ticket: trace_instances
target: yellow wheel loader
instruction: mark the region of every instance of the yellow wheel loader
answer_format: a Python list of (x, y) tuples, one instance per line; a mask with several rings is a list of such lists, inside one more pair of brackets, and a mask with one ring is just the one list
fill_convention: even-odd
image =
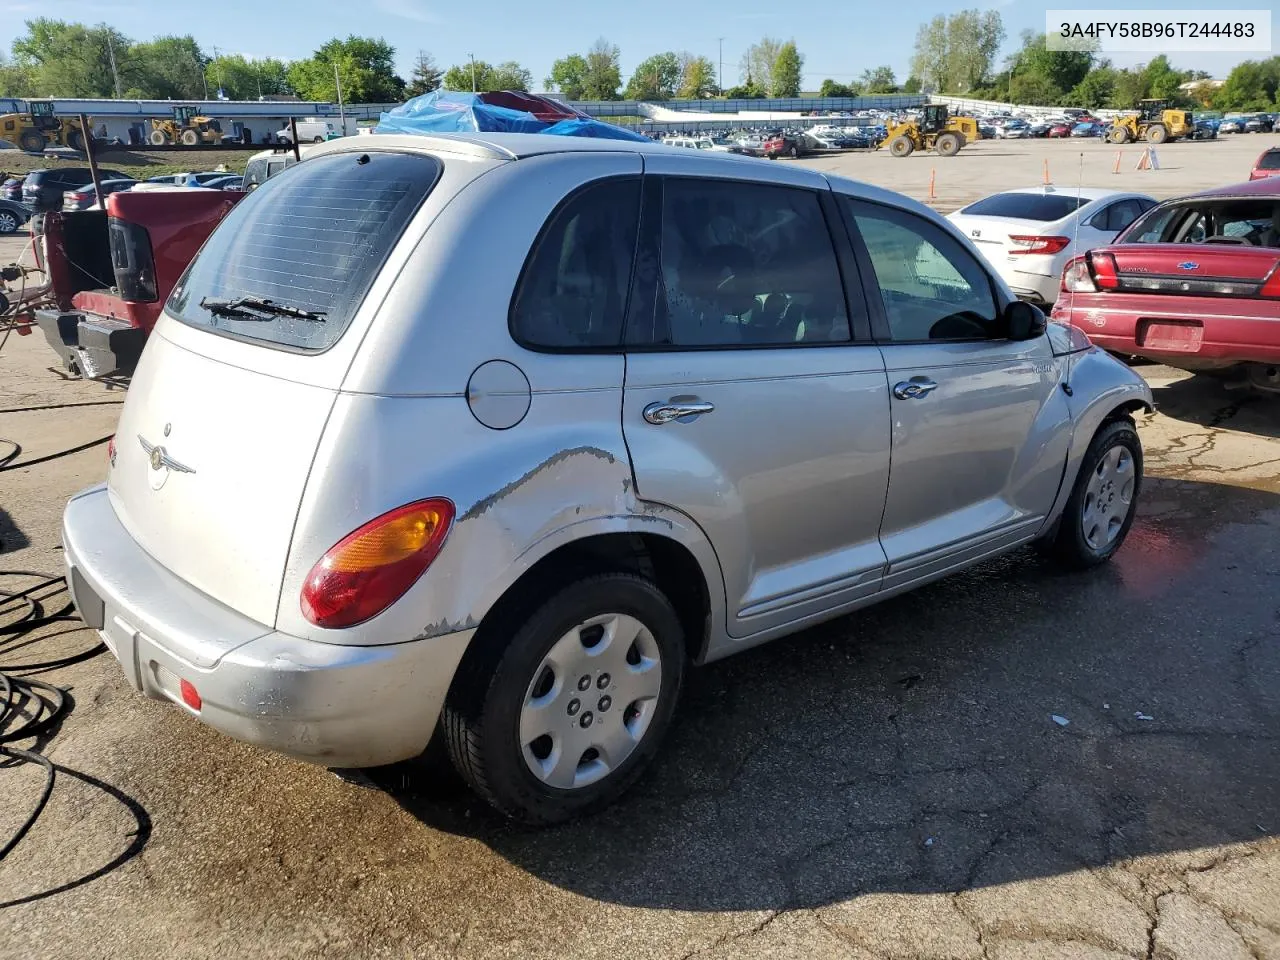
[(1136, 111), (1118, 116), (1113, 121), (1107, 133), (1108, 142), (1119, 145), (1144, 140), (1156, 145), (1190, 135), (1195, 129), (1192, 115), (1189, 111), (1170, 108), (1170, 101), (1166, 99), (1146, 99), (1140, 101)]
[(152, 120), (152, 130), (149, 136), (149, 142), (156, 146), (179, 143), (185, 146), (195, 146), (199, 144), (218, 144), (222, 142), (223, 135), (219, 121), (199, 114), (195, 106), (174, 106), (172, 119)]
[[(16, 108), (14, 112), (0, 114), (0, 138), (17, 144), (23, 151), (40, 154), (47, 146), (67, 146), (78, 151), (83, 151), (85, 146), (85, 136), (78, 119), (68, 118), (64, 119), (54, 116), (54, 103), (49, 100), (31, 100), (27, 101), (8, 101)], [(20, 105), (25, 105), (25, 110), (17, 109)]]
[(877, 148), (887, 146), (893, 157), (908, 157), (912, 152), (932, 149), (942, 156), (954, 156), (968, 141), (979, 139), (980, 135), (976, 119), (969, 117), (950, 116), (946, 104), (929, 104), (922, 108), (922, 115), (919, 121), (912, 120), (890, 125), (886, 135)]

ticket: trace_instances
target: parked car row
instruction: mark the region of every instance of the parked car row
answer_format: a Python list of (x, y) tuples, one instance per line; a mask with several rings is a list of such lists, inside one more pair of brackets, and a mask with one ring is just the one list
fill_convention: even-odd
[(1280, 132), (1280, 114), (1261, 113), (1248, 116), (1231, 116), (1223, 119), (1218, 129), (1223, 134)]

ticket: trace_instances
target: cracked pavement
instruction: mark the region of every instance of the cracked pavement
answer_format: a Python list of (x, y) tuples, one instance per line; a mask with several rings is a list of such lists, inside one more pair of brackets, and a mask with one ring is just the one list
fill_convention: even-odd
[[(1194, 960), (1280, 957), (1280, 402), (1246, 398), (1164, 368), (1144, 367), (1162, 411), (1141, 423), (1148, 473), (1139, 522), (1112, 566), (1084, 575), (1060, 575), (1029, 551), (693, 673), (676, 724), (652, 773), (618, 806), (585, 822), (536, 833), (499, 821), (429, 760), (343, 778), (232, 742), (168, 706), (134, 696), (107, 655), (50, 672), (44, 678), (70, 688), (75, 708), (46, 749), (64, 772), (39, 823), (0, 869), (0, 957), (567, 958), (849, 958), (853, 960)], [(102, 447), (0, 477), (0, 569), (57, 570), (61, 503), (103, 473)], [(45, 344), (32, 336), (0, 351), (0, 409), (121, 398), (94, 384), (65, 383), (49, 372)], [(0, 435), (22, 443), (24, 460), (112, 432), (115, 407), (0, 415)], [(21, 767), (1, 770), (0, 836), (6, 836), (34, 799), (40, 778)], [(68, 654), (92, 643), (87, 632), (48, 627), (40, 655)]]

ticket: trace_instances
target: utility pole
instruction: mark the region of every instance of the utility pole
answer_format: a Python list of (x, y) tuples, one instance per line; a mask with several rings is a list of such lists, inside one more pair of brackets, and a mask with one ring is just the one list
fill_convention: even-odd
[(112, 73), (116, 99), (122, 99), (121, 84), (115, 55), (112, 35), (110, 27), (106, 27), (106, 34), (110, 65)]
[(338, 65), (336, 60), (333, 65), (334, 69), (335, 82), (340, 118), (340, 123), (343, 137), (347, 134), (345, 122), (345, 116), (342, 91), (341, 89)]
[(718, 79), (717, 83), (720, 94), (723, 98), (724, 93), (723, 82), (723, 40), (726, 38), (718, 37), (719, 51), (719, 56)]
[(472, 85), (472, 91), (473, 93), (477, 92), (475, 60), (474, 55), (469, 53), (468, 56), (471, 63)]

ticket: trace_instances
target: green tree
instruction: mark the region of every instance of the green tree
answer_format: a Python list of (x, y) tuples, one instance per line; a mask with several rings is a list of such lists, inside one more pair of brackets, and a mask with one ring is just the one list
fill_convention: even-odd
[(1149, 97), (1177, 100), (1183, 99), (1179, 88), (1185, 79), (1185, 74), (1172, 68), (1167, 57), (1162, 54), (1152, 59), (1145, 67), (1144, 76)]
[(1138, 70), (1123, 69), (1116, 72), (1111, 99), (1109, 105), (1112, 109), (1131, 110), (1137, 108), (1139, 101), (1148, 96), (1147, 80), (1144, 71)]
[(587, 100), (618, 100), (621, 83), (620, 48), (601, 36), (586, 53), (585, 94)]
[(576, 53), (554, 61), (549, 76), (544, 79), (544, 86), (553, 91), (557, 91), (569, 100), (586, 100), (586, 77), (588, 69), (586, 58)]
[(788, 41), (781, 46), (775, 58), (771, 73), (770, 92), (773, 97), (799, 97), (802, 80), (803, 58), (793, 41)]
[(427, 51), (419, 51), (412, 74), (404, 92), (406, 98), (420, 96), (434, 91), (440, 88), (442, 81), (442, 74), (434, 58)]
[(495, 66), (491, 81), (494, 85), (490, 89), (528, 92), (532, 81), (532, 73), (516, 61), (505, 61)]
[(686, 52), (679, 55), (681, 63), (681, 77), (676, 96), (685, 99), (701, 99), (717, 95), (719, 91), (716, 76), (716, 65), (706, 56), (697, 56)]
[(865, 70), (861, 78), (861, 87), (869, 94), (887, 94), (896, 92), (898, 88), (892, 68), (886, 65)]
[(843, 84), (831, 79), (824, 79), (819, 89), (819, 97), (854, 97), (861, 96), (862, 92), (858, 84)]
[(357, 37), (353, 35), (345, 39), (334, 38), (320, 47), (312, 57), (292, 63), (288, 70), (289, 84), (302, 100), (331, 101), (338, 95), (333, 71), (336, 64), (341, 80), (343, 97), (349, 103), (374, 103), (397, 102), (403, 98), (405, 83), (394, 71), (394, 48), (383, 39)]
[(1015, 73), (1023, 75), (1033, 75), (1044, 79), (1061, 91), (1072, 90), (1083, 81), (1094, 65), (1095, 55), (1093, 49), (1073, 50), (1051, 50), (1047, 48), (1045, 34), (1025, 30), (1021, 37), (1022, 45), (1015, 57)]
[(728, 99), (762, 99), (767, 95), (753, 81), (727, 89), (723, 95)]
[(767, 92), (773, 90), (773, 71), (783, 45), (780, 41), (766, 36), (760, 41), (750, 46), (743, 55), (740, 64), (742, 83), (747, 86), (754, 85), (761, 90)]
[(913, 56), (910, 65), (911, 74), (919, 78), (923, 91), (945, 93), (950, 89), (950, 59), (948, 54), (947, 17), (940, 14), (918, 27)]
[(971, 9), (958, 12), (948, 17), (946, 30), (947, 48), (947, 68), (949, 88), (958, 92), (968, 92), (987, 81), (1000, 46), (1006, 34), (999, 12)]
[[(476, 60), (474, 64), (475, 90), (482, 92), (506, 90), (528, 91), (532, 78), (532, 73), (516, 62), (509, 61), (493, 66), (484, 61)], [(470, 61), (464, 64), (452, 66), (445, 74), (443, 80), (443, 89), (455, 91), (472, 91), (473, 66)]]
[(902, 86), (902, 92), (906, 94), (916, 95), (920, 93), (922, 89), (922, 83), (919, 77), (913, 73), (904, 82)]
[(1116, 85), (1117, 71), (1107, 64), (1097, 66), (1085, 75), (1068, 94), (1067, 100), (1072, 105), (1094, 110), (1107, 106), (1112, 100)]
[[(255, 100), (261, 97), (287, 94), (291, 92), (287, 79), (288, 65), (277, 59), (250, 60), (238, 54), (216, 56), (204, 69), (211, 97), (220, 86), (230, 100)], [(336, 94), (330, 75), (331, 95)], [(348, 95), (344, 84), (344, 98)]]
[(30, 68), (7, 58), (0, 50), (0, 96), (24, 98), (36, 96), (37, 93)]
[(627, 85), (624, 98), (629, 100), (656, 101), (673, 99), (681, 77), (681, 65), (678, 55), (672, 52), (666, 52), (649, 57), (638, 65)]
[(1280, 56), (1260, 61), (1245, 61), (1237, 65), (1228, 75), (1224, 84), (1217, 92), (1214, 98), (1214, 106), (1223, 110), (1267, 110), (1280, 98)]
[(134, 44), (129, 51), (132, 82), (150, 98), (179, 100), (190, 99), (203, 99), (205, 95), (205, 70), (207, 59), (194, 38), (188, 35), (159, 37), (150, 41)]
[(130, 57), (131, 40), (105, 23), (92, 27), (45, 18), (26, 21), (27, 33), (14, 40), (12, 48), (16, 64), (28, 70), (33, 84), (42, 96), (109, 98), (137, 85), (134, 81), (135, 72)]
[(1063, 98), (1063, 91), (1047, 78), (1037, 73), (1028, 72), (1015, 74), (1010, 80), (1008, 87), (1008, 98), (1012, 103), (1030, 105), (1052, 105), (1060, 103)]

